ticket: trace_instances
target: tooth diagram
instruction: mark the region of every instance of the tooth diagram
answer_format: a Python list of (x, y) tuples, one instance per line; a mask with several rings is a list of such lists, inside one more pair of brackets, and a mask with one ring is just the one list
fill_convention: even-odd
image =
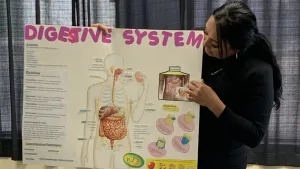
[(193, 131), (195, 127), (194, 120), (195, 116), (193, 112), (188, 112), (187, 114), (183, 114), (179, 116), (177, 121), (180, 128), (184, 131), (189, 132)]
[(174, 128), (173, 124), (176, 119), (174, 115), (170, 114), (165, 118), (161, 118), (156, 121), (156, 126), (159, 132), (165, 135), (169, 135), (173, 133), (174, 132)]
[(183, 153), (187, 153), (190, 149), (190, 147), (189, 143), (192, 139), (190, 135), (187, 133), (182, 136), (177, 136), (173, 137), (172, 142), (173, 147), (179, 152)]
[(148, 151), (152, 156), (157, 157), (161, 157), (165, 156), (167, 152), (165, 148), (166, 141), (164, 137), (158, 137), (157, 142), (153, 142), (148, 145)]

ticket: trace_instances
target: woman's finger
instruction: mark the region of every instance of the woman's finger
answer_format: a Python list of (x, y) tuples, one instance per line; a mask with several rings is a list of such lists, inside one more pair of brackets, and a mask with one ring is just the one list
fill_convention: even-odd
[(195, 101), (194, 97), (190, 95), (188, 95), (187, 98), (189, 101)]
[(190, 83), (187, 85), (188, 89), (192, 90), (196, 90), (198, 87), (192, 83)]
[(96, 24), (93, 24), (90, 26), (95, 27), (96, 27), (102, 31), (107, 34), (108, 32), (108, 28), (104, 25), (100, 23)]
[(191, 85), (192, 84), (197, 87), (199, 87), (202, 82), (200, 81), (191, 81)]
[(186, 91), (188, 95), (192, 97), (196, 97), (197, 96), (197, 92), (192, 90), (187, 89)]
[(187, 89), (186, 92), (187, 94), (192, 95), (194, 93), (189, 89)]

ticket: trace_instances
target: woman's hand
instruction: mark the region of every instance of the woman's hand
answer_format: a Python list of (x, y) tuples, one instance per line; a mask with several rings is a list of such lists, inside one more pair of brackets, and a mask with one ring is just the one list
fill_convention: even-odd
[(98, 23), (90, 25), (93, 27), (96, 27), (102, 31), (107, 34), (108, 32), (109, 27), (106, 27), (104, 24)]
[(226, 106), (224, 104), (220, 99), (212, 88), (208, 86), (202, 80), (200, 81), (192, 81), (189, 83), (187, 93), (189, 94), (188, 99), (201, 105), (202, 106), (204, 106), (211, 110), (215, 115), (215, 116), (219, 117), (224, 110)]

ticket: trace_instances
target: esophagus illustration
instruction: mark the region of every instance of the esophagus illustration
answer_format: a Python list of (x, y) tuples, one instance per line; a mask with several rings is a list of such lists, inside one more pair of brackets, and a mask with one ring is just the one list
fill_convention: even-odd
[(159, 74), (159, 79), (158, 98), (161, 100), (180, 101), (188, 101), (187, 97), (186, 88), (190, 78), (190, 75), (181, 71), (181, 68), (178, 66), (169, 66), (169, 71), (163, 72)]
[[(106, 56), (104, 60), (104, 65), (106, 70), (107, 76), (105, 81), (94, 84), (89, 87), (87, 92), (86, 121), (84, 127), (84, 140), (81, 153), (81, 163), (84, 167), (88, 157), (88, 147), (93, 132), (96, 128), (96, 136), (94, 140), (93, 151), (93, 162), (94, 168), (109, 168), (113, 169), (118, 168), (130, 168), (122, 160), (124, 154), (131, 152), (131, 144), (128, 125), (130, 119), (135, 123), (140, 121), (144, 113), (144, 108), (147, 96), (148, 86), (146, 74), (138, 71), (134, 74), (135, 82), (132, 84), (136, 84), (135, 90), (126, 90), (125, 85), (120, 79), (124, 72), (124, 62), (123, 57), (115, 53), (113, 53)], [(133, 92), (136, 92), (136, 98), (130, 97)]]
[(167, 151), (165, 147), (166, 143), (166, 139), (163, 137), (158, 137), (157, 141), (155, 142), (150, 143), (148, 146), (148, 151), (152, 156), (157, 157), (162, 157), (166, 155)]

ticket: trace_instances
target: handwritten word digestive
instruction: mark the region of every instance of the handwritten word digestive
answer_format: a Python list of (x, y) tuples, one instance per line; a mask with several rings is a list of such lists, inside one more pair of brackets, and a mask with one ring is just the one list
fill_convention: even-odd
[[(108, 33), (103, 33), (100, 29), (89, 27), (73, 27), (61, 26), (57, 27), (51, 26), (44, 26), (26, 25), (24, 34), (26, 40), (32, 40), (36, 39), (40, 40), (45, 39), (48, 41), (57, 41), (74, 43), (79, 42), (83, 42), (87, 41), (87, 38), (91, 38), (94, 43), (112, 43), (112, 39), (113, 35), (112, 29), (108, 29)], [(122, 37), (126, 45), (138, 45), (147, 43), (151, 46), (162, 46), (173, 45), (177, 47), (188, 46), (192, 46), (198, 48), (201, 46), (204, 36), (200, 31), (166, 31), (138, 29), (119, 29), (118, 31), (122, 31)]]

